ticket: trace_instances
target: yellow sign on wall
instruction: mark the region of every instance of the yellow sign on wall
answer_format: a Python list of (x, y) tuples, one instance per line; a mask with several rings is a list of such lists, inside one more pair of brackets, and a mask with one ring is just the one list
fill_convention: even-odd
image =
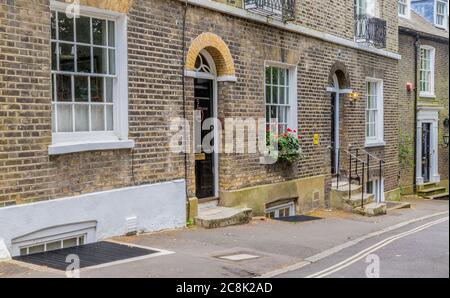
[(319, 145), (319, 134), (314, 134), (313, 143), (315, 145)]

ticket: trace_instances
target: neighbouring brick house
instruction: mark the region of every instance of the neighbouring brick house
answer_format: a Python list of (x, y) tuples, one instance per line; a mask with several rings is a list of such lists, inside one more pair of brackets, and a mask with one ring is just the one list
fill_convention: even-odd
[(423, 187), (427, 185), (431, 188), (442, 187), (445, 189), (423, 193), (427, 196), (431, 195), (448, 196), (448, 166), (449, 162), (448, 140), (449, 130), (448, 126), (449, 78), (449, 69), (448, 62), (449, 56), (448, 1), (437, 0), (413, 1), (406, 4), (404, 12), (399, 17), (399, 47), (402, 57), (399, 68), (399, 105), (400, 113), (401, 185), (406, 193), (411, 193), (416, 187), (420, 194)]
[[(30, 253), (47, 249), (42, 243), (64, 238), (81, 243), (134, 232), (152, 231), (183, 226), (186, 221), (186, 201), (192, 217), (197, 201), (218, 197), (222, 206), (251, 207), (255, 215), (304, 213), (328, 204), (333, 175), (341, 170), (348, 175), (348, 150), (355, 154), (358, 147), (360, 159), (368, 157), (364, 150), (385, 161), (382, 176), (377, 176), (377, 166), (367, 176), (371, 191), (377, 192), (379, 202), (397, 193), (399, 184), (398, 131), (398, 31), (397, 0), (287, 1), (286, 5), (296, 3), (293, 9), (273, 9), (271, 18), (261, 15), (270, 7), (263, 7), (258, 11), (251, 1), (220, 1), (198, 0), (180, 1), (176, 0), (81, 0), (80, 18), (71, 19), (71, 14), (78, 11), (63, 1), (0, 0), (0, 240), (13, 255)], [(301, 145), (307, 159), (291, 164), (262, 165), (260, 154), (180, 154), (170, 150), (171, 118), (186, 116), (191, 122), (194, 109), (220, 118), (276, 118), (282, 125), (299, 131), (303, 137)]]

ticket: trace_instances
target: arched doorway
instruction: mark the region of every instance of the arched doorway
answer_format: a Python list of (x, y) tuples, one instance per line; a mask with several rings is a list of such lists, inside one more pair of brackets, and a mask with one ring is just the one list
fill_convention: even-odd
[(338, 174), (339, 170), (339, 165), (341, 142), (341, 127), (342, 123), (341, 114), (341, 108), (342, 100), (346, 94), (349, 94), (353, 92), (353, 90), (349, 89), (349, 79), (344, 65), (337, 63), (332, 69), (330, 77), (330, 84), (331, 86), (327, 88), (327, 91), (331, 93), (331, 145), (331, 174)]
[[(201, 145), (196, 147), (194, 176), (195, 174), (195, 196), (201, 200), (217, 199), (219, 196), (219, 161), (220, 131), (221, 124), (218, 118), (218, 94), (219, 82), (236, 82), (235, 68), (231, 53), (226, 43), (217, 35), (213, 33), (208, 32), (198, 35), (191, 43), (186, 58), (185, 75), (194, 79), (194, 110), (196, 119), (194, 125), (203, 129), (194, 128), (195, 133), (196, 143), (205, 144), (204, 140), (207, 138), (206, 143), (210, 144), (208, 149)], [(210, 143), (211, 135), (213, 138)]]

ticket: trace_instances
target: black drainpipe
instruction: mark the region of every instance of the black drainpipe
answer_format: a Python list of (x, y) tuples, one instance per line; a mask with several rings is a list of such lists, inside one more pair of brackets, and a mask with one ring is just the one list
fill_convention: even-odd
[(414, 69), (415, 71), (415, 80), (414, 85), (415, 85), (414, 108), (414, 138), (413, 142), (414, 144), (413, 148), (414, 156), (414, 166), (413, 173), (414, 171), (413, 184), (413, 192), (416, 193), (417, 191), (417, 180), (416, 182), (417, 174), (417, 161), (418, 163), (417, 156), (417, 133), (418, 135), (417, 128), (417, 105), (419, 98), (419, 81), (418, 77), (419, 75), (418, 71), (419, 67), (418, 68), (420, 53), (420, 35), (416, 34), (414, 45), (415, 49)]
[[(185, 54), (186, 46), (186, 20), (188, 8), (188, 0), (186, 0), (184, 8), (182, 26), (182, 68), (181, 66), (182, 72), (182, 86), (183, 108), (183, 121), (187, 120), (186, 103), (186, 85), (185, 76), (186, 52)], [(185, 185), (186, 198), (187, 200), (189, 195), (188, 192), (188, 150), (190, 149), (185, 147), (184, 159)], [(184, 136), (184, 140), (186, 143), (187, 135), (186, 128), (184, 128), (185, 135)]]

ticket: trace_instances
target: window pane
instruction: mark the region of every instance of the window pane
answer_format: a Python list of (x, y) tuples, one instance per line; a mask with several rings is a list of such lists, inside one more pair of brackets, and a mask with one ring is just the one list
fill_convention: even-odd
[(271, 103), (271, 88), (270, 86), (266, 86), (266, 103), (269, 104)]
[(75, 131), (80, 132), (84, 132), (89, 131), (89, 105), (79, 104), (75, 106)]
[(266, 84), (271, 84), (271, 67), (267, 67), (266, 70), (266, 75), (265, 73), (266, 79)]
[(286, 70), (284, 69), (280, 69), (279, 72), (280, 75), (279, 80), (279, 84), (282, 85), (286, 85)]
[(60, 44), (60, 70), (63, 71), (67, 71), (71, 72), (75, 71), (74, 62), (74, 47), (73, 45), (65, 44)]
[(106, 97), (106, 102), (113, 102), (114, 100), (113, 80), (113, 78), (105, 78), (106, 82), (106, 91), (105, 89)]
[(68, 18), (65, 13), (60, 12), (58, 13), (59, 27), (59, 40), (66, 41), (74, 42), (74, 29), (73, 18)]
[(114, 75), (116, 74), (115, 59), (115, 50), (109, 50), (109, 56), (108, 54), (109, 60), (109, 74)]
[(278, 87), (272, 87), (272, 103), (277, 104), (278, 102)]
[(270, 120), (272, 121), (273, 119), (277, 120), (277, 108), (273, 106), (271, 108), (270, 118), (271, 118)]
[(95, 45), (99, 45), (106, 46), (106, 21), (104, 20), (96, 19), (92, 19), (92, 23), (93, 39)]
[(57, 101), (64, 102), (71, 102), (72, 100), (72, 89), (71, 76), (63, 75), (57, 75), (57, 83), (56, 81), (57, 87), (57, 91), (56, 89), (57, 95)]
[(75, 97), (75, 101), (78, 102), (88, 102), (89, 100), (89, 89), (88, 82), (89, 78), (84, 76), (75, 76), (74, 79)]
[(34, 246), (29, 248), (29, 254), (35, 254), (45, 252), (45, 246), (44, 244), (42, 245)]
[(272, 69), (272, 84), (277, 85), (278, 85), (278, 69), (274, 67)]
[(63, 248), (68, 248), (77, 246), (77, 238), (72, 238), (74, 239), (68, 239), (63, 241)]
[(111, 21), (108, 21), (108, 45), (112, 47), (115, 47), (115, 22)]
[(59, 104), (57, 107), (58, 128), (58, 132), (73, 132), (73, 122), (72, 105), (70, 104)]
[(107, 49), (94, 47), (93, 55), (94, 63), (94, 73), (101, 74), (107, 74), (108, 69), (107, 68)]
[(104, 131), (105, 129), (104, 107), (103, 105), (93, 105), (91, 106), (92, 126), (92, 131)]
[(285, 96), (285, 92), (286, 88), (284, 87), (280, 87), (279, 102), (281, 104), (285, 104), (286, 102)]
[(113, 106), (111, 105), (107, 105), (106, 108), (106, 115), (107, 129), (108, 131), (112, 131), (114, 130), (113, 113)]
[(48, 243), (46, 244), (47, 248), (46, 246), (46, 251), (52, 251), (57, 250), (62, 248), (61, 245), (61, 241), (55, 241), (57, 242)]
[(76, 20), (77, 42), (82, 43), (91, 44), (90, 38), (91, 34), (90, 25), (90, 18), (81, 16), (81, 17), (76, 19)]
[(78, 69), (77, 70), (78, 72), (89, 73), (91, 72), (91, 47), (77, 45), (77, 65)]
[(57, 12), (53, 11), (51, 13), (51, 39), (56, 39), (56, 13)]
[(104, 85), (103, 82), (103, 78), (97, 77), (91, 77), (91, 102), (103, 102), (103, 89)]
[(52, 70), (57, 70), (57, 46), (56, 42), (52, 42), (51, 47), (52, 54), (52, 58), (51, 62)]

